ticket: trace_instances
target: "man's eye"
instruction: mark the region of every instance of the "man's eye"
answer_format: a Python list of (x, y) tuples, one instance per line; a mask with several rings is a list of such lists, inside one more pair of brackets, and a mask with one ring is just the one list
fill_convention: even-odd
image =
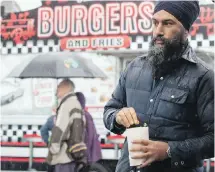
[(158, 24), (158, 22), (153, 22), (153, 25), (157, 26)]
[(169, 22), (165, 22), (164, 25), (173, 25), (173, 23)]

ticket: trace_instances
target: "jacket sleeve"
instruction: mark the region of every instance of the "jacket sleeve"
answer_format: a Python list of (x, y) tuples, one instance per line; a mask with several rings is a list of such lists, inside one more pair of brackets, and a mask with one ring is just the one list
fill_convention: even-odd
[(197, 162), (201, 160), (214, 157), (214, 74), (212, 71), (208, 71), (202, 78), (198, 86), (196, 94), (197, 96), (197, 113), (200, 125), (202, 132), (201, 137), (196, 138), (188, 139), (184, 141), (176, 141), (168, 142), (169, 145), (172, 158), (171, 157), (172, 165), (175, 166), (186, 166), (186, 163), (189, 164), (188, 161), (193, 160)]
[(40, 130), (41, 136), (43, 140), (46, 144), (48, 144), (49, 136), (49, 132), (52, 128), (49, 127), (50, 123), (54, 123), (52, 116), (48, 118), (46, 122), (41, 128)]
[(118, 124), (115, 119), (116, 117), (116, 115), (122, 108), (127, 106), (126, 99), (125, 81), (125, 80), (127, 69), (123, 72), (119, 80), (119, 82), (115, 90), (112, 95), (112, 97), (106, 105), (104, 109), (104, 111), (103, 120), (106, 128), (112, 132), (116, 134), (121, 134), (125, 131), (125, 127)]
[(85, 155), (86, 157), (86, 146), (84, 138), (85, 134), (85, 118), (83, 114), (83, 110), (81, 109), (76, 109), (78, 108), (74, 109), (70, 112), (70, 120), (71, 124), (70, 129), (70, 136), (68, 141), (69, 151), (70, 152), (72, 156), (75, 160), (83, 158)]
[(56, 122), (52, 130), (51, 140), (50, 142), (49, 149), (52, 154), (56, 154), (59, 153), (62, 143), (63, 140), (68, 130), (69, 125), (70, 121), (69, 117), (70, 115), (70, 111), (74, 108), (72, 103), (70, 103), (67, 101), (65, 101), (61, 106), (59, 110), (57, 115)]

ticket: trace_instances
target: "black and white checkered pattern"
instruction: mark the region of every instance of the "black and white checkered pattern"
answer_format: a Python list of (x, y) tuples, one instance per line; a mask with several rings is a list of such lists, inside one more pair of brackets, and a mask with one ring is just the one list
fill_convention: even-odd
[(197, 47), (202, 48), (211, 48), (209, 47), (213, 48), (215, 43), (215, 36), (213, 35), (207, 36), (209, 37), (202, 35), (204, 34), (198, 34), (194, 37), (190, 37), (189, 39), (191, 43), (191, 46), (194, 48), (199, 48)]
[[(1, 127), (0, 134), (2, 143), (3, 142), (22, 142), (23, 140), (23, 136), (26, 134), (35, 134), (40, 135), (40, 127), (41, 129), (42, 125), (14, 125), (2, 124)], [(96, 120), (95, 118), (94, 122), (95, 122), (96, 129), (98, 133), (100, 136), (99, 138), (100, 142), (105, 143), (107, 139), (106, 138), (106, 134), (107, 136), (108, 132), (105, 128), (102, 120)]]
[(2, 55), (11, 54), (20, 54), (37, 53), (43, 53), (52, 52), (56, 52), (60, 51), (60, 42), (59, 40), (49, 39), (47, 40), (39, 40), (37, 41), (33, 40), (29, 40), (27, 41), (23, 44), (17, 44), (17, 46), (14, 42), (10, 41), (5, 42), (1, 42), (1, 53)]
[[(1, 53), (2, 55), (11, 54), (18, 54), (39, 53), (56, 52), (60, 51), (60, 40), (54, 39), (49, 39), (45, 40), (29, 40), (24, 43), (25, 44), (17, 44), (17, 45), (11, 41), (3, 42), (1, 42)], [(189, 37), (190, 43), (193, 48), (208, 48), (212, 47), (213, 49), (215, 42), (214, 44), (215, 37), (214, 35), (206, 36), (202, 34), (197, 34), (197, 35), (193, 37)], [(141, 35), (137, 35), (139, 36), (131, 36), (131, 43), (129, 48), (120, 48), (121, 50), (125, 49), (136, 50), (141, 50), (146, 51), (152, 38), (151, 36)], [(116, 48), (112, 48), (108, 50), (116, 50)], [(81, 51), (79, 50), (74, 50), (77, 51)]]
[[(30, 121), (30, 119), (26, 119), (26, 121), (22, 122), (24, 121), (15, 124), (2, 123), (0, 127), (0, 131), (1, 141), (6, 142), (22, 142), (23, 139), (22, 139), (25, 134), (35, 134), (40, 135), (40, 129), (45, 122), (47, 118), (48, 117), (43, 117), (41, 118), (34, 118), (38, 120), (34, 120), (36, 121), (32, 122), (32, 117)], [(99, 139), (101, 143), (105, 143), (107, 141), (107, 137), (106, 137), (109, 132), (105, 127), (103, 121), (103, 114), (104, 108), (102, 107), (88, 107), (88, 112), (91, 114), (93, 114), (93, 119), (96, 130), (100, 137), (99, 138)], [(5, 121), (9, 121), (7, 120), (11, 118), (7, 116), (7, 117)], [(20, 123), (24, 122), (23, 123), (23, 124)]]
[(36, 134), (40, 135), (40, 131), (41, 125), (6, 125), (2, 124), (1, 127), (0, 133), (1, 137), (1, 141), (6, 142), (22, 142), (23, 136), (26, 134)]
[[(213, 35), (207, 36), (209, 37), (202, 35), (204, 34), (197, 34), (197, 35), (193, 37), (189, 37), (189, 41), (191, 46), (195, 49), (198, 48), (214, 48), (215, 42), (215, 36)], [(147, 50), (150, 42), (152, 38), (151, 36), (145, 37), (147, 36), (134, 36), (136, 37), (132, 37), (132, 40), (130, 48), (132, 50)]]

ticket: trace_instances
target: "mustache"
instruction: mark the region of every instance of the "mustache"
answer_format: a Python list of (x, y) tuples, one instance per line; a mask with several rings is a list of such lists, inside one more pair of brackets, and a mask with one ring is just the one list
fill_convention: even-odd
[(154, 45), (156, 41), (161, 41), (165, 44), (169, 43), (170, 42), (167, 38), (166, 40), (163, 36), (156, 36), (158, 37), (154, 37), (152, 40), (152, 45)]

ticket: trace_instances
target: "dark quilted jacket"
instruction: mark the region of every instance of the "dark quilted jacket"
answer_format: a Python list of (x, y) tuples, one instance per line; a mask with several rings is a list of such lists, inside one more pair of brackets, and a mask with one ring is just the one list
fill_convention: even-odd
[[(104, 121), (106, 128), (115, 133), (120, 134), (124, 132), (125, 128), (116, 124), (115, 119), (116, 114), (122, 107), (133, 107), (142, 123), (145, 122), (149, 125), (149, 134), (151, 140), (158, 140), (168, 142), (172, 156), (173, 157), (162, 162), (154, 162), (151, 166), (141, 170), (145, 172), (158, 171), (174, 171), (178, 170), (181, 172), (188, 170), (189, 171), (202, 171), (202, 160), (214, 156), (214, 75), (213, 71), (207, 68), (194, 53), (191, 47), (188, 47), (183, 55), (183, 58), (180, 60), (181, 66), (168, 75), (163, 76), (157, 80), (152, 79), (152, 68), (144, 58), (145, 57), (139, 57), (132, 61), (123, 73), (115, 90), (112, 96), (112, 98), (105, 107), (104, 116)], [(125, 143), (121, 158), (118, 163), (116, 172), (127, 172), (129, 168), (128, 158), (127, 143)]]

